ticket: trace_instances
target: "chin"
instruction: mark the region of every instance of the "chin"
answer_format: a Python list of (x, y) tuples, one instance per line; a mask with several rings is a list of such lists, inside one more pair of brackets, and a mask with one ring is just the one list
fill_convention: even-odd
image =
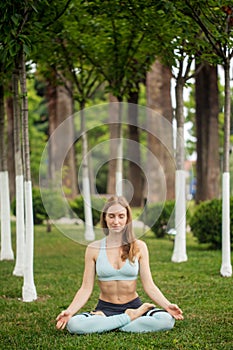
[(123, 230), (123, 228), (114, 228), (116, 229), (112, 228), (111, 231), (114, 232), (121, 233)]

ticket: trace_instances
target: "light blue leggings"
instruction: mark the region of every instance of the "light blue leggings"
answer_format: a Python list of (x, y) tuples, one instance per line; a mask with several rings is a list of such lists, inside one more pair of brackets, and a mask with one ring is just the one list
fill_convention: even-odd
[(117, 315), (110, 316), (92, 315), (88, 313), (78, 314), (72, 317), (67, 324), (67, 328), (70, 333), (75, 334), (100, 333), (113, 330), (119, 329), (120, 331), (127, 332), (141, 333), (146, 332), (153, 332), (165, 330), (169, 330), (173, 328), (175, 323), (175, 319), (168, 313), (164, 311), (159, 310), (161, 311), (153, 313), (151, 309), (145, 316), (142, 316), (132, 321), (128, 315), (124, 313)]

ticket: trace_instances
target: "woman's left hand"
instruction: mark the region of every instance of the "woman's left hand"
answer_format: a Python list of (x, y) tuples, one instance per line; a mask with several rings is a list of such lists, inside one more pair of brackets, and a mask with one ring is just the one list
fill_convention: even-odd
[(168, 312), (177, 320), (182, 320), (184, 319), (182, 310), (175, 304), (169, 304), (166, 310)]

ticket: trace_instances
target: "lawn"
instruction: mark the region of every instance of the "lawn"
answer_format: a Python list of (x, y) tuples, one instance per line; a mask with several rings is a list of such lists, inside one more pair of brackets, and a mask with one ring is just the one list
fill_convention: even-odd
[[(0, 349), (19, 350), (44, 349), (42, 350), (99, 349), (125, 350), (174, 349), (208, 349), (212, 350), (233, 349), (233, 285), (232, 278), (222, 278), (219, 273), (221, 264), (221, 252), (209, 250), (206, 246), (200, 246), (189, 233), (187, 239), (187, 246), (188, 262), (176, 264), (171, 262), (171, 258), (173, 247), (173, 241), (169, 239), (156, 239), (150, 232), (141, 238), (147, 242), (150, 252), (150, 261), (152, 273), (156, 283), (168, 298), (179, 305), (183, 310), (185, 319), (176, 323), (175, 328), (169, 332), (165, 332), (141, 334), (126, 334), (118, 332), (113, 332), (80, 336), (72, 336), (66, 331), (60, 332), (55, 329), (55, 319), (58, 313), (68, 305), (81, 283), (84, 259), (85, 245), (76, 243), (59, 232), (55, 227), (51, 233), (46, 233), (45, 227), (39, 225), (35, 230), (35, 248), (34, 269), (35, 283), (38, 295), (38, 301), (27, 303), (21, 301), (23, 279), (12, 275), (15, 262), (0, 261), (1, 274), (0, 295), (1, 319), (0, 330)], [(84, 309), (89, 310), (94, 309), (98, 296), (98, 289), (96, 285), (93, 295)], [(143, 301), (148, 300), (138, 281), (138, 291)], [(13, 236), (13, 245), (16, 240)]]

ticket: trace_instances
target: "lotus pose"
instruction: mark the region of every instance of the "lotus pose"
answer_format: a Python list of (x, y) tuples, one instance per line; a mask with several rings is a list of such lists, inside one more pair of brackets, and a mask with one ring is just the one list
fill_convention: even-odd
[[(132, 215), (130, 207), (125, 198), (114, 196), (107, 201), (103, 209), (101, 216), (101, 222), (105, 235), (103, 239), (90, 243), (86, 249), (85, 260), (85, 267), (82, 284), (68, 308), (60, 313), (56, 319), (57, 323), (56, 325), (57, 329), (63, 329), (67, 327), (68, 331), (73, 334), (100, 333), (113, 330), (117, 330), (125, 332), (152, 332), (172, 329), (176, 320), (182, 320), (183, 318), (181, 309), (175, 304), (170, 303), (154, 283), (150, 271), (148, 251), (146, 244), (141, 240), (136, 239), (133, 232), (132, 223)], [(78, 313), (81, 308), (86, 304), (92, 293), (96, 275), (97, 277), (100, 291), (99, 300), (94, 311), (88, 312)], [(146, 293), (153, 303), (143, 303), (139, 297), (136, 290), (137, 276), (140, 275), (142, 285)], [(157, 308), (154, 304), (158, 305), (162, 308)]]

